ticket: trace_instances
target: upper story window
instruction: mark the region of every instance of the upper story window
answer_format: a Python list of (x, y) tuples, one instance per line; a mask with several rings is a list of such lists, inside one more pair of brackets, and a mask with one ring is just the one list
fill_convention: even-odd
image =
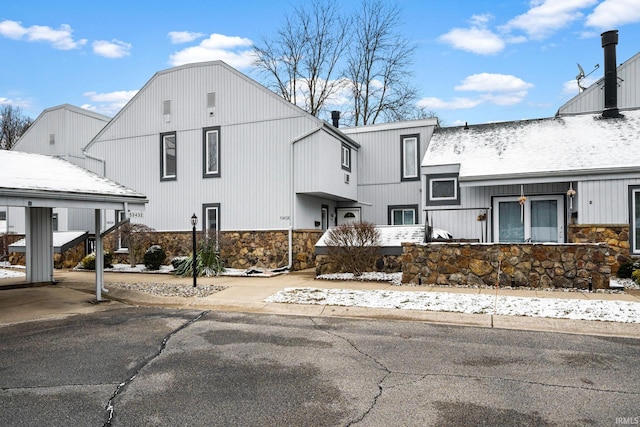
[(51, 133), (53, 134), (49, 134), (49, 143), (50, 145), (54, 145), (55, 143), (55, 134)]
[(209, 117), (213, 117), (215, 116), (216, 96), (215, 92), (211, 92), (207, 93), (207, 113)]
[(220, 177), (220, 126), (203, 129), (203, 177)]
[(427, 175), (427, 204), (431, 205), (446, 204), (459, 204), (459, 190), (457, 174), (443, 174), (439, 175)]
[(165, 122), (170, 122), (171, 120), (171, 100), (166, 100), (164, 101), (163, 102), (163, 117)]
[(406, 135), (401, 137), (401, 159), (402, 163), (401, 166), (402, 173), (401, 180), (405, 181), (410, 180), (419, 180), (419, 135)]
[(160, 138), (161, 150), (161, 180), (176, 180), (177, 175), (176, 142), (176, 135), (175, 131), (170, 133), (163, 133)]
[(346, 170), (347, 171), (351, 171), (351, 151), (350, 147), (344, 144), (343, 143), (341, 150), (342, 150), (341, 159), (341, 163), (342, 169)]

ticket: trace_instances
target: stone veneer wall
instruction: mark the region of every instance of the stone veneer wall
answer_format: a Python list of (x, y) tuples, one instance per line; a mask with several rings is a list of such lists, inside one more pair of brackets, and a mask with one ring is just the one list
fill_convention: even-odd
[(591, 279), (594, 288), (608, 288), (612, 267), (616, 263), (615, 254), (607, 243), (591, 244), (498, 244), (445, 243), (419, 244), (403, 243), (403, 283), (428, 283), (466, 285), (496, 285), (500, 271), (499, 286), (523, 286), (541, 288), (566, 288), (570, 287), (587, 288)]
[(623, 224), (614, 225), (606, 224), (571, 224), (568, 229), (568, 241), (572, 243), (607, 243), (610, 248), (612, 256), (615, 258), (615, 262), (611, 265), (611, 273), (615, 275), (620, 265), (631, 260), (630, 252), (629, 233), (629, 224)]
[[(219, 242), (220, 254), (227, 267), (232, 268), (244, 269), (253, 267), (273, 269), (286, 266), (288, 262), (288, 230), (272, 230), (270, 231), (224, 231), (219, 233)], [(292, 237), (293, 243), (293, 263), (292, 270), (306, 269), (315, 265), (315, 244), (322, 235), (323, 230), (295, 230)], [(167, 257), (167, 264), (173, 257), (190, 255), (192, 250), (192, 232), (150, 232), (147, 247), (157, 243), (165, 250)], [(105, 249), (114, 251), (116, 243), (116, 236), (114, 232), (105, 239)], [(115, 252), (113, 262), (129, 263), (129, 254)], [(203, 237), (202, 232), (197, 232), (197, 245), (201, 245)], [(137, 262), (142, 263), (143, 252), (137, 256)]]

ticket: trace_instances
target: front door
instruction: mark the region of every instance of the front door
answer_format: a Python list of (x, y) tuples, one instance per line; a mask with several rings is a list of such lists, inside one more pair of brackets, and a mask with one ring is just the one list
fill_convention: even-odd
[(565, 237), (564, 196), (529, 196), (521, 206), (517, 196), (495, 198), (493, 204), (493, 216), (494, 220), (493, 233), (495, 242), (564, 242)]
[(360, 208), (337, 208), (337, 225), (347, 224), (360, 221)]

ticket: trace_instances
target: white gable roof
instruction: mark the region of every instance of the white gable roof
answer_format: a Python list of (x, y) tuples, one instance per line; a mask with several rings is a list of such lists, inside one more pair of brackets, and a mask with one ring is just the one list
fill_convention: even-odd
[(555, 118), (497, 123), (464, 127), (439, 128), (435, 130), (422, 163), (427, 170), (431, 167), (445, 165), (459, 165), (459, 181), (467, 181), (529, 177), (553, 176), (640, 171), (640, 110), (623, 111), (624, 117), (617, 119), (603, 119), (598, 115), (589, 114)]
[(146, 203), (146, 197), (142, 194), (108, 179), (93, 173), (61, 158), (37, 154), (12, 151), (0, 150), (0, 201), (5, 197), (17, 199), (22, 197), (26, 200), (45, 199), (55, 199), (61, 202), (55, 206), (64, 207), (64, 201), (90, 201), (94, 203)]

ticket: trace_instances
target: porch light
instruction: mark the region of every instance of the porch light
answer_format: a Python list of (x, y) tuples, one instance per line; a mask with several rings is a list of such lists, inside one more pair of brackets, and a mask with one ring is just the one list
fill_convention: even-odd
[(573, 198), (576, 194), (576, 191), (573, 189), (572, 182), (570, 182), (570, 186), (566, 193), (566, 194), (569, 199), (569, 209), (573, 210), (572, 201), (573, 203)]

